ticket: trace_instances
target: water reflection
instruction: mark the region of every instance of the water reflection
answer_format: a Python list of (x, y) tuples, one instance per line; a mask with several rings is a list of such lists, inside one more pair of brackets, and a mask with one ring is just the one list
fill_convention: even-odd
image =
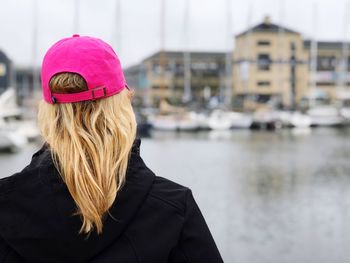
[[(191, 186), (194, 191), (221, 250), (227, 262), (341, 262), (348, 262), (347, 245), (350, 241), (350, 235), (347, 224), (349, 217), (349, 208), (350, 197), (347, 191), (350, 181), (349, 170), (350, 144), (347, 139), (349, 135), (349, 130), (316, 129), (311, 131), (312, 130), (284, 130), (273, 133), (263, 132), (234, 131), (229, 135), (217, 135), (207, 134), (209, 141), (203, 136), (194, 140), (181, 137), (174, 141), (170, 139), (163, 144), (163, 156), (154, 157), (146, 156), (149, 161), (160, 173)], [(178, 163), (172, 165), (173, 151), (168, 148), (174, 148), (183, 155)], [(146, 142), (148, 152), (154, 151), (153, 141)], [(191, 162), (185, 159), (190, 155), (195, 157)], [(173, 174), (171, 170), (179, 172)]]

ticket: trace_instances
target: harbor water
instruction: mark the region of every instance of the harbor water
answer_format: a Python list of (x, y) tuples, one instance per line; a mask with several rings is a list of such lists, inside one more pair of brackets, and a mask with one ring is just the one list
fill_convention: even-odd
[[(147, 165), (159, 176), (168, 178), (191, 188), (214, 237), (225, 262), (256, 263), (290, 263), (303, 262), (312, 263), (331, 262), (342, 263), (349, 262), (350, 252), (348, 248), (350, 241), (350, 129), (336, 129), (318, 128), (313, 130), (307, 129), (284, 129), (273, 132), (263, 131), (238, 130), (218, 132), (182, 133), (170, 132), (153, 132), (151, 138), (142, 138), (141, 153)], [(17, 154), (0, 153), (1, 178), (22, 169), (29, 161), (33, 153), (40, 148), (40, 144), (32, 143)]]

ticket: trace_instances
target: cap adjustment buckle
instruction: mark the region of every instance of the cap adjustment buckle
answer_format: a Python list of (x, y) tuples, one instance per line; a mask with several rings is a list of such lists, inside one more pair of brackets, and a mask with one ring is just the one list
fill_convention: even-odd
[(92, 89), (91, 90), (92, 99), (96, 99), (106, 97), (107, 93), (106, 91), (106, 87), (104, 86), (100, 87), (99, 87)]

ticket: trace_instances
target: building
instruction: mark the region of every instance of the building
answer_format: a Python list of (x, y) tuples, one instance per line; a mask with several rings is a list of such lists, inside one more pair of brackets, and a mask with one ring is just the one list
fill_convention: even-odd
[[(236, 43), (233, 55), (233, 95), (236, 105), (249, 110), (253, 110), (267, 103), (287, 108), (297, 108), (303, 99), (317, 96), (326, 98), (330, 101), (336, 100), (339, 92), (349, 92), (350, 77), (348, 73), (349, 63), (347, 43), (333, 42), (312, 42), (308, 40), (304, 40), (301, 34), (285, 27), (271, 23), (270, 18), (266, 17), (263, 22), (239, 34), (235, 38)], [(344, 56), (346, 61), (343, 65)]]
[[(350, 67), (349, 48), (349, 43), (339, 42), (328, 42), (320, 41), (315, 44), (317, 48), (317, 59), (315, 59), (315, 66), (316, 70), (313, 72), (310, 68), (309, 76), (310, 74), (310, 92), (312, 92), (314, 87), (316, 89), (314, 92), (318, 93), (322, 96), (327, 97), (331, 100), (336, 100), (342, 94), (350, 92), (350, 76), (349, 71)], [(304, 43), (304, 47), (308, 52), (310, 60), (312, 60), (311, 56), (312, 50), (312, 42), (307, 40)], [(313, 88), (312, 81), (314, 81), (314, 86)]]
[[(19, 66), (14, 64), (8, 57), (5, 53), (0, 50), (0, 95), (6, 88), (12, 87), (16, 89), (17, 103), (21, 106), (25, 100), (33, 96), (35, 92), (41, 92), (40, 85), (40, 81), (39, 76), (40, 68), (35, 68), (35, 71), (32, 66)], [(35, 84), (33, 78), (33, 74), (35, 77)]]
[[(144, 59), (141, 63), (126, 69), (125, 73), (128, 85), (137, 89), (139, 94), (144, 97), (147, 105), (156, 105), (161, 98), (166, 98), (173, 103), (178, 104), (182, 102), (184, 98), (185, 75), (184, 64), (184, 52), (176, 51), (166, 51), (162, 52), (158, 52)], [(190, 62), (190, 77), (191, 95), (192, 101), (201, 103), (215, 96), (219, 96), (220, 90), (224, 87), (225, 61), (225, 53), (219, 52), (189, 52)], [(164, 67), (164, 73), (162, 70)]]
[(260, 105), (268, 102), (272, 102), (277, 105), (293, 108), (303, 96), (307, 95), (308, 89), (309, 68), (308, 61), (309, 57), (307, 51), (304, 46), (304, 41), (300, 33), (294, 31), (284, 27), (272, 23), (267, 16), (262, 23), (250, 28), (236, 36), (236, 44), (233, 55), (233, 96), (236, 103), (247, 109), (254, 109)]
[(14, 77), (13, 73), (13, 69), (11, 60), (9, 59), (5, 53), (0, 50), (0, 93), (2, 92), (9, 87), (14, 84), (13, 81), (13, 77)]
[[(40, 81), (40, 68), (35, 68), (35, 69), (31, 66), (16, 66), (15, 70), (15, 74), (16, 86), (18, 102), (20, 105), (25, 104), (25, 101), (34, 97), (36, 93), (41, 92)], [(32, 78), (35, 77), (35, 79)]]

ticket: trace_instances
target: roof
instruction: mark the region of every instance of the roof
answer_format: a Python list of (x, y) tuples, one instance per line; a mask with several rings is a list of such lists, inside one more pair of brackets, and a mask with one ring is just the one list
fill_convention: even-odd
[[(191, 51), (189, 52), (192, 59), (200, 58), (201, 59), (205, 58), (216, 59), (224, 59), (226, 54), (225, 52), (214, 52), (196, 51)], [(167, 51), (165, 50), (164, 52), (166, 59), (183, 58), (184, 54), (184, 51)], [(142, 60), (145, 61), (152, 59), (159, 58), (161, 51), (157, 51), (157, 52), (146, 58)]]
[(134, 72), (138, 72), (140, 70), (141, 66), (141, 64), (137, 64), (129, 66), (125, 68), (124, 67), (124, 72), (128, 72), (129, 73)]
[(0, 51), (0, 61), (3, 63), (9, 63), (11, 61), (7, 55), (1, 50)]
[(239, 37), (252, 32), (258, 32), (277, 33), (281, 32), (295, 34), (300, 34), (299, 32), (292, 30), (283, 26), (272, 23), (271, 24), (270, 17), (266, 16), (268, 17), (265, 17), (263, 22), (250, 28), (249, 28), (246, 30), (235, 36), (238, 37)]

